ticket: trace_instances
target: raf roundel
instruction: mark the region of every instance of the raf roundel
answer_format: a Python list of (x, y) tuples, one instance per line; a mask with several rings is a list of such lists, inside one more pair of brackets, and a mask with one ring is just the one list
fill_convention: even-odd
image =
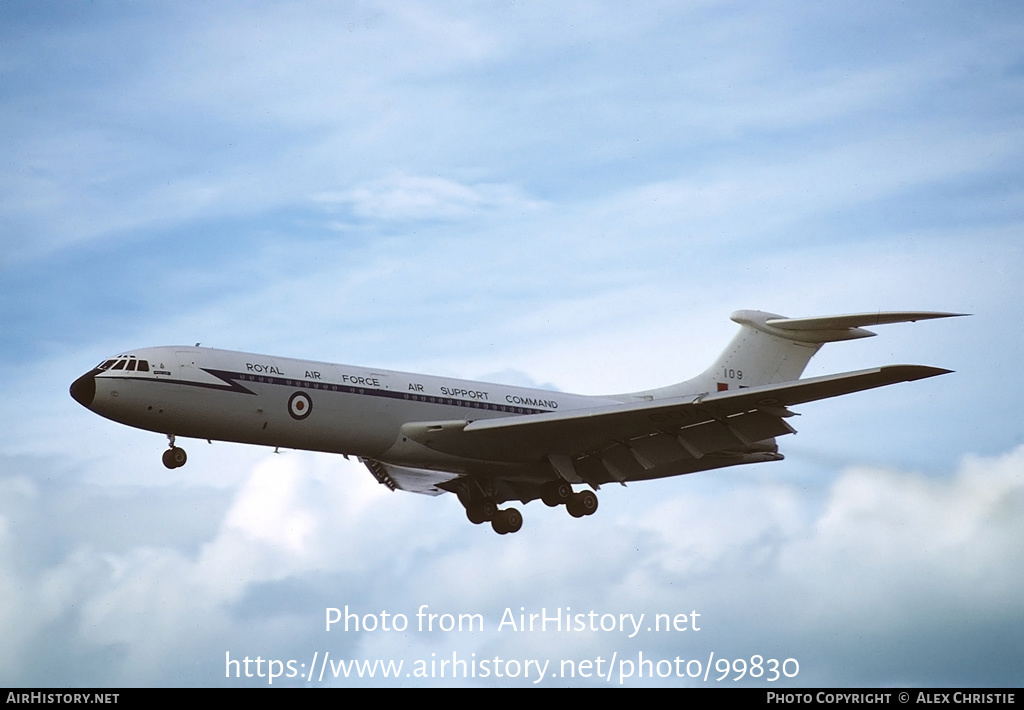
[(290, 415), (297, 420), (302, 420), (306, 418), (311, 414), (312, 408), (312, 402), (309, 396), (303, 392), (296, 392), (289, 398), (288, 405), (288, 410)]

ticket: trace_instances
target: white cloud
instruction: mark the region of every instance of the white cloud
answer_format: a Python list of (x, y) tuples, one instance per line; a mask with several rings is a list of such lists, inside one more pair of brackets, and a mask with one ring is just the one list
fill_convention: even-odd
[[(198, 659), (186, 683), (218, 683), (223, 651), (259, 641), (264, 656), (332, 648), (350, 658), (386, 652), (409, 660), (435, 651), (580, 658), (627, 648), (616, 634), (493, 634), (505, 607), (530, 611), (569, 606), (582, 612), (702, 612), (706, 630), (687, 639), (723, 649), (744, 649), (744, 639), (770, 640), (791, 655), (806, 653), (817, 630), (837, 633), (834, 653), (868, 653), (854, 629), (869, 627), (872, 643), (898, 633), (912, 644), (934, 631), (937, 618), (952, 616), (980, 626), (1024, 616), (1019, 596), (1024, 552), (1024, 447), (996, 457), (970, 457), (949, 477), (853, 467), (838, 475), (823, 498), (775, 479), (772, 470), (738, 478), (727, 471), (605, 491), (599, 515), (577, 522), (558, 510), (529, 506), (523, 531), (503, 538), (466, 522), (455, 500), (387, 493), (359, 468), (343, 466), (332, 457), (293, 454), (266, 457), (237, 489), (216, 533), (197, 553), (170, 546), (139, 545), (120, 552), (72, 542), (66, 557), (10, 565), (18, 533), (63, 504), (60, 500), (38, 500), (20, 509), (33, 518), (11, 528), (12, 507), (0, 514), (0, 555), (6, 560), (0, 580), (5, 600), (0, 627), (5, 639), (5, 683), (30, 679), (51, 650), (42, 635), (59, 623), (53, 643), (66, 644), (72, 657), (123, 647), (122, 659), (96, 677), (82, 678), (49, 669), (50, 683), (157, 682), (189, 656)], [(483, 634), (318, 636), (324, 607), (348, 605), (360, 613), (404, 613), (411, 618), (422, 603), (439, 613), (483, 613), (490, 631)], [(283, 628), (269, 608), (246, 614), (257, 635), (242, 631), (235, 609), (265, 585), (286, 583), (303, 590)], [(837, 655), (800, 660), (828, 683), (842, 683), (845, 676)], [(679, 641), (653, 636), (631, 641), (650, 655), (669, 654)], [(32, 487), (20, 478), (4, 480), (11, 496), (33, 496)], [(970, 670), (968, 659), (955, 659), (964, 669), (943, 669), (954, 682)], [(131, 504), (113, 488), (109, 505)]]
[[(834, 615), (836, 604), (841, 604), (849, 614), (896, 624), (906, 623), (906, 614), (933, 612), (947, 614), (1021, 614), (1024, 606), (1012, 591), (1024, 584), (1024, 483), (1024, 446), (995, 458), (967, 457), (954, 476), (944, 479), (904, 472), (857, 467), (846, 472), (832, 487), (828, 501), (815, 522), (813, 532), (789, 549), (780, 567), (801, 583), (810, 616)], [(845, 593), (829, 595), (821, 581), (841, 577), (858, 581)]]
[(542, 203), (528, 198), (518, 189), (505, 185), (482, 183), (469, 185), (438, 177), (426, 177), (403, 175), (393, 175), (347, 191), (319, 193), (313, 197), (318, 202), (330, 204), (346, 204), (351, 206), (352, 213), (357, 217), (384, 221), (437, 220), (455, 219), (477, 213), (502, 209), (526, 211), (538, 208)]

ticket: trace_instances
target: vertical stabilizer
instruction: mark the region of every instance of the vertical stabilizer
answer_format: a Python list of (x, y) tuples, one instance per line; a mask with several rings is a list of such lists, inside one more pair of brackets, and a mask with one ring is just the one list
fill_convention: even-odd
[(780, 316), (764, 312), (747, 310), (734, 312), (730, 318), (741, 325), (740, 330), (715, 362), (699, 379), (706, 381), (708, 390), (733, 389), (738, 387), (780, 383), (798, 379), (812, 357), (817, 353), (824, 341), (813, 339), (794, 338), (794, 334), (767, 326), (767, 320), (786, 320)]
[(825, 343), (872, 337), (875, 333), (862, 327), (965, 315), (954, 313), (928, 312), (882, 312), (803, 318), (789, 318), (761, 311), (743, 310), (732, 313), (731, 319), (741, 326), (740, 330), (712, 366), (700, 376), (678, 384), (632, 395), (647, 398), (660, 398), (727, 390), (794, 381), (799, 379), (809, 361)]

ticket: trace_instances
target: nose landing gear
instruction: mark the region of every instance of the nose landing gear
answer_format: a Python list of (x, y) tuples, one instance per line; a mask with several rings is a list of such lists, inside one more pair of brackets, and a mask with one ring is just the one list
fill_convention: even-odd
[(175, 446), (175, 438), (173, 434), (167, 434), (170, 448), (163, 453), (162, 458), (163, 465), (170, 470), (184, 466), (187, 461), (187, 455), (184, 449)]

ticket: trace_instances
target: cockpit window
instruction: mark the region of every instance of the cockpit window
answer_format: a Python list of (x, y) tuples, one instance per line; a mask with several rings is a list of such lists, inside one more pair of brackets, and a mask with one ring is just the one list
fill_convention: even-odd
[(143, 372), (150, 372), (150, 366), (147, 360), (138, 359), (134, 356), (127, 356), (123, 355), (116, 358), (110, 359), (103, 362), (97, 366), (97, 370), (119, 370)]

